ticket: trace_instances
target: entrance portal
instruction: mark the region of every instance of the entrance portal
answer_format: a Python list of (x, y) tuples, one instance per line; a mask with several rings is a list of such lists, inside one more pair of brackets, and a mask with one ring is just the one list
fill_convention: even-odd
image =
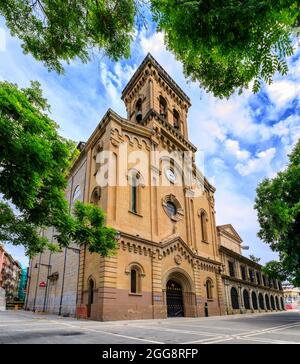
[(172, 280), (169, 280), (166, 287), (167, 310), (168, 317), (183, 317), (184, 315), (183, 298), (182, 289), (181, 285), (176, 282)]

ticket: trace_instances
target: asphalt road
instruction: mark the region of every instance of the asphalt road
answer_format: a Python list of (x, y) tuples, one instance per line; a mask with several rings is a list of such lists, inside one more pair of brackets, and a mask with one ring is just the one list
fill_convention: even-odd
[(0, 312), (0, 343), (47, 343), (59, 343), (82, 344), (86, 343), (103, 344), (117, 344), (121, 343), (134, 344), (140, 343), (145, 344), (155, 343), (176, 344), (205, 344), (222, 343), (226, 344), (253, 343), (288, 344), (292, 343), (300, 344), (300, 312), (293, 311), (263, 314), (247, 315), (241, 315), (201, 318), (176, 318), (161, 320), (148, 320), (103, 322), (79, 320), (71, 318), (63, 318), (58, 316), (19, 311)]

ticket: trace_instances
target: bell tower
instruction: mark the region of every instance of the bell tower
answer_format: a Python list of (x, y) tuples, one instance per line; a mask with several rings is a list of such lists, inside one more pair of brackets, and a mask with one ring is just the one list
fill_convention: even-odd
[(178, 133), (188, 140), (187, 119), (188, 110), (191, 105), (189, 97), (184, 92), (159, 64), (152, 56), (148, 53), (142, 63), (124, 89), (122, 93), (122, 99), (125, 104), (127, 112), (127, 117), (131, 122), (142, 125), (147, 124), (147, 117), (152, 113), (156, 114), (166, 125), (171, 126)]

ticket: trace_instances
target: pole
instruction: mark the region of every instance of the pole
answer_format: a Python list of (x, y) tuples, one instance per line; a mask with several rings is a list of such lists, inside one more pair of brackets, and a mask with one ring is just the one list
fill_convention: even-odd
[(35, 307), (36, 303), (36, 298), (37, 294), (38, 284), (40, 269), (41, 257), (41, 252), (39, 256), (38, 273), (36, 282), (35, 293), (33, 307), (33, 311), (35, 311), (36, 305)]
[(50, 266), (52, 252), (50, 252), (49, 255), (48, 267), (47, 274), (46, 286), (44, 298), (43, 311), (44, 313), (45, 311), (46, 301), (48, 289), (49, 278), (51, 265)]
[(60, 300), (59, 312), (58, 315), (61, 315), (62, 308), (62, 304), (64, 289), (65, 270), (66, 266), (67, 254), (67, 247), (65, 247), (64, 262), (63, 273), (62, 280), (62, 284)]

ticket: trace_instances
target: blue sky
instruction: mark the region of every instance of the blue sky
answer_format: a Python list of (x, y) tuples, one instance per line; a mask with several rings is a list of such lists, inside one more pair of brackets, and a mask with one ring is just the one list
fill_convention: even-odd
[[(65, 75), (61, 76), (47, 70), (41, 63), (36, 61), (29, 55), (23, 55), (19, 39), (11, 37), (0, 17), (0, 79), (16, 83), (21, 87), (29, 86), (30, 80), (38, 80), (42, 85), (44, 93), (52, 108), (51, 116), (61, 127), (61, 134), (76, 141), (86, 140), (95, 128), (108, 108), (111, 108), (121, 115), (126, 116), (125, 108), (120, 98), (122, 90), (147, 53), (150, 52), (190, 97), (192, 102), (188, 118), (190, 140), (204, 155), (204, 173), (216, 188), (216, 200), (217, 224), (231, 223), (241, 236), (245, 244), (251, 248), (243, 254), (252, 254), (261, 258), (263, 263), (277, 256), (268, 247), (257, 238), (258, 224), (253, 206), (256, 186), (265, 177), (272, 177), (287, 164), (287, 155), (300, 137), (300, 50), (295, 43), (296, 53), (289, 61), (290, 65), (289, 75), (283, 78), (276, 75), (273, 85), (264, 85), (260, 93), (254, 95), (248, 90), (241, 95), (234, 95), (228, 100), (219, 100), (202, 90), (198, 84), (189, 82), (184, 77), (181, 65), (165, 47), (162, 33), (154, 33), (154, 29), (151, 25), (148, 30), (142, 29), (136, 34), (132, 47), (132, 55), (130, 59), (115, 63), (102, 56), (94, 56), (91, 62), (85, 64), (75, 61), (65, 67)], [(6, 246), (7, 250), (24, 265), (28, 262), (21, 247)]]

